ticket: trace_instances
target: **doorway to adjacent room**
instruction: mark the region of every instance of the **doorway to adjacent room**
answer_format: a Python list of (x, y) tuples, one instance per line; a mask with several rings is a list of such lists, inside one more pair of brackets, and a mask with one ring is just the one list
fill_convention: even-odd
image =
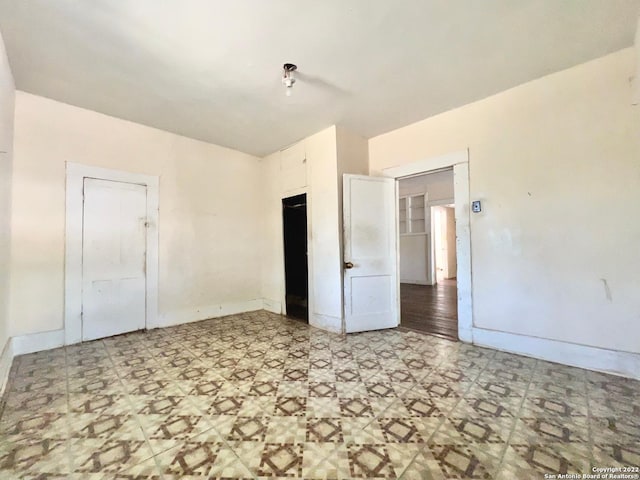
[(440, 171), (399, 179), (398, 184), (399, 206), (400, 268), (401, 326), (410, 329), (458, 340), (456, 236), (455, 207), (453, 176), (453, 168), (448, 168)]
[(282, 199), (284, 245), (286, 304), (286, 316), (297, 318), (308, 322), (308, 272), (307, 249), (307, 203), (306, 194), (302, 194)]

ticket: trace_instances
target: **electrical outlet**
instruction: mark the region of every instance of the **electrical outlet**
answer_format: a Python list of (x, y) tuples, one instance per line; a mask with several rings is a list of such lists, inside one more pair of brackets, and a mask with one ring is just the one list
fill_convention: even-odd
[(482, 208), (481, 205), (481, 201), (473, 201), (472, 204), (472, 211), (476, 213), (481, 212)]

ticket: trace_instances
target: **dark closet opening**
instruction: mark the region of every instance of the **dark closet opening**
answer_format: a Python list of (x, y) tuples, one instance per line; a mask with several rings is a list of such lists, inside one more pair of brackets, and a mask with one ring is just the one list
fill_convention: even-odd
[(286, 305), (287, 316), (293, 317), (308, 321), (308, 276), (307, 253), (307, 217), (306, 194), (282, 199), (283, 207), (284, 251), (285, 267)]

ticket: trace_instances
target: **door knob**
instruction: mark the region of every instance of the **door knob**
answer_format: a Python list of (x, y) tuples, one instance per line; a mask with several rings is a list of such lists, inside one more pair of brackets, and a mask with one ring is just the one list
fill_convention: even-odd
[(354, 267), (354, 264), (351, 262), (344, 262), (344, 268), (346, 269), (350, 269)]

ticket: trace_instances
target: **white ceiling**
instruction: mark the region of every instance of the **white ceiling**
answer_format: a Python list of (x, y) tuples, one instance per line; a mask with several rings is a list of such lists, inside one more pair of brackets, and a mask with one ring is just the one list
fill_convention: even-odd
[[(368, 138), (490, 95), (522, 83), (632, 45), (640, 0), (126, 0), (0, 0), (0, 24), (18, 89), (257, 155), (267, 154), (330, 125), (338, 123)], [(298, 63), (301, 77), (291, 97), (286, 97), (280, 79), (282, 63)]]

